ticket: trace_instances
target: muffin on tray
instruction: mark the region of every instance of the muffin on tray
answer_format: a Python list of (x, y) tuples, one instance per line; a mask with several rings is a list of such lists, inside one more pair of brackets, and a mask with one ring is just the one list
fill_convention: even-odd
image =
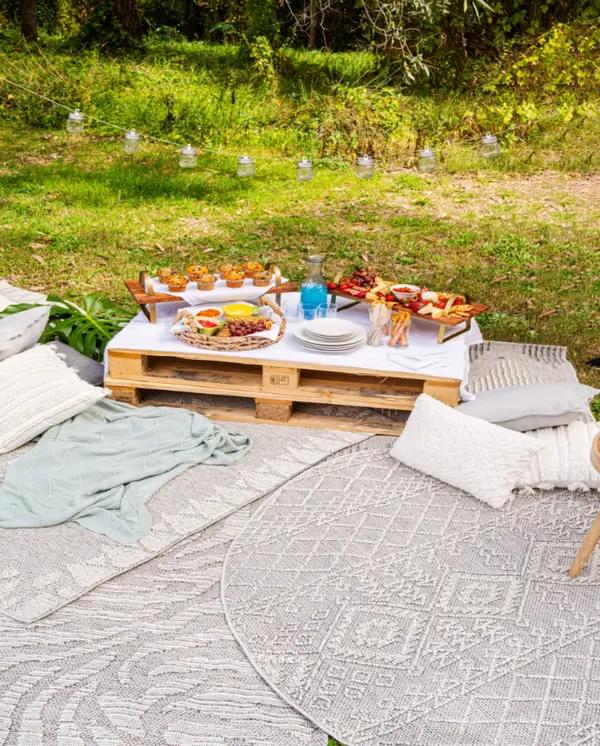
[(226, 284), (229, 288), (238, 288), (242, 287), (244, 280), (244, 272), (238, 269), (227, 271), (224, 277)]
[(193, 282), (198, 280), (199, 277), (208, 273), (208, 267), (201, 265), (190, 265), (186, 270), (189, 280)]
[(257, 272), (253, 276), (253, 284), (258, 287), (266, 287), (270, 285), (271, 281), (271, 272), (267, 270), (262, 270)]
[(197, 282), (198, 289), (202, 291), (207, 291), (214, 290), (216, 281), (216, 278), (213, 274), (205, 273), (198, 277)]
[(167, 280), (168, 287), (170, 292), (181, 292), (185, 291), (187, 287), (188, 281), (186, 277), (180, 274), (176, 273), (169, 276)]
[(225, 263), (219, 266), (219, 272), (221, 279), (225, 280), (226, 279), (225, 275), (232, 271), (238, 271), (241, 269), (239, 266), (229, 263)]
[(243, 266), (244, 273), (246, 278), (253, 278), (256, 273), (264, 270), (264, 266), (261, 263), (253, 261), (248, 261)]

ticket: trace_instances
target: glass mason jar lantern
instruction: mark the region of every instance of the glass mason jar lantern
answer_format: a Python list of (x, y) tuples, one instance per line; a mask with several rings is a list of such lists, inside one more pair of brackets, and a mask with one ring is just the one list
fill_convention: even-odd
[(370, 178), (374, 176), (375, 172), (375, 160), (370, 156), (365, 154), (357, 159), (356, 166), (356, 174), (360, 179)]
[(197, 163), (197, 150), (189, 144), (188, 144), (180, 150), (179, 163), (180, 167), (185, 168), (192, 168), (196, 167)]
[(437, 168), (435, 153), (432, 149), (428, 148), (420, 150), (417, 166), (418, 170), (423, 173), (433, 173)]
[(497, 138), (495, 135), (488, 133), (481, 138), (481, 152), (483, 157), (486, 158), (497, 157), (500, 153), (500, 149)]
[(81, 134), (84, 130), (84, 114), (77, 109), (69, 113), (66, 124), (67, 131), (71, 134)]
[(137, 152), (139, 148), (140, 138), (140, 134), (133, 129), (125, 132), (123, 143), (125, 153), (130, 154)]
[(296, 177), (297, 181), (308, 181), (312, 180), (313, 176), (313, 170), (312, 161), (308, 159), (301, 159), (297, 164), (296, 173)]
[(244, 156), (239, 157), (237, 165), (237, 176), (243, 178), (251, 177), (255, 175), (255, 168), (253, 158), (247, 155), (242, 155)]

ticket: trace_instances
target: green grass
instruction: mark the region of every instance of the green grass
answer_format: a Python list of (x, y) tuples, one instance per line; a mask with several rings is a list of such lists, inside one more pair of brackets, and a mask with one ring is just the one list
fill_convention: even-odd
[[(301, 279), (306, 253), (325, 253), (328, 274), (366, 262), (387, 277), (467, 294), (491, 306), (480, 322), (486, 338), (567, 345), (582, 380), (600, 387), (600, 373), (584, 365), (586, 359), (598, 354), (600, 278), (600, 120), (592, 116), (574, 121), (569, 127), (550, 125), (517, 142), (496, 163), (483, 163), (474, 148), (444, 138), (440, 154), (444, 170), (428, 179), (405, 167), (414, 133), (395, 107), (407, 106), (419, 115), (433, 102), (393, 98), (390, 92), (346, 89), (328, 94), (300, 84), (275, 96), (250, 80), (237, 84), (235, 105), (217, 84), (215, 68), (233, 67), (232, 50), (184, 45), (165, 54), (164, 47), (139, 60), (123, 60), (119, 65), (91, 56), (79, 65), (54, 55), (51, 62), (78, 79), (45, 78), (46, 62), (19, 55), (0, 58), (12, 72), (24, 60), (27, 79), (35, 85), (45, 81), (55, 96), (77, 95), (94, 110), (138, 128), (180, 139), (190, 130), (200, 139), (232, 150), (249, 148), (253, 153), (288, 155), (288, 160), (259, 160), (257, 178), (244, 182), (234, 177), (235, 157), (202, 155), (198, 169), (187, 173), (177, 167), (175, 149), (145, 144), (135, 157), (124, 156), (120, 139), (96, 132), (71, 140), (62, 129), (64, 115), (0, 88), (0, 99), (6, 115), (0, 124), (0, 274), (19, 284), (76, 299), (98, 289), (134, 313), (122, 280), (136, 277), (140, 269), (166, 264), (179, 268), (196, 261), (215, 266), (227, 258), (277, 262), (290, 278)], [(358, 180), (348, 164), (353, 148), (360, 149), (370, 139), (387, 159), (388, 172), (367, 181)], [(294, 160), (303, 151), (324, 153), (311, 183), (294, 181)], [(437, 102), (437, 112), (456, 113), (466, 102)], [(368, 102), (374, 95), (382, 108), (375, 126), (370, 120)], [(369, 57), (356, 61), (356, 79), (369, 72)], [(315, 64), (309, 53), (299, 53), (294, 65)], [(166, 121), (170, 105), (175, 120)]]
[(178, 168), (174, 151), (148, 146), (134, 158), (122, 154), (120, 141), (88, 136), (72, 141), (65, 134), (30, 131), (6, 123), (0, 131), (0, 273), (22, 284), (75, 297), (98, 289), (133, 310), (122, 281), (145, 267), (166, 264), (183, 267), (199, 258), (215, 266), (224, 259), (250, 257), (279, 263), (288, 277), (301, 278), (307, 252), (324, 252), (329, 273), (368, 261), (385, 276), (466, 293), (489, 304), (492, 310), (480, 320), (486, 337), (567, 345), (583, 380), (600, 385), (600, 376), (583, 363), (598, 351), (599, 293), (600, 197), (599, 178), (550, 173), (520, 177), (500, 174), (440, 175), (428, 179), (411, 172), (381, 174), (369, 181), (358, 180), (350, 168), (318, 168), (313, 183), (296, 183), (292, 161), (259, 161), (257, 178), (247, 183), (234, 177), (234, 159), (223, 157), (202, 158), (198, 169), (187, 173)]

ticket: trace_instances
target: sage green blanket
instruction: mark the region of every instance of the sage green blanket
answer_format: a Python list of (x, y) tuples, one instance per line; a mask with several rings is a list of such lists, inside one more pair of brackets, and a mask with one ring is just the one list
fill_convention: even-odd
[(49, 526), (72, 520), (93, 531), (103, 534), (120, 543), (130, 544), (144, 536), (151, 527), (151, 516), (145, 503), (159, 487), (188, 468), (201, 463), (225, 466), (234, 462), (247, 452), (250, 440), (245, 436), (228, 433), (203, 416), (187, 410), (164, 407), (134, 407), (105, 399), (71, 419), (48, 430), (34, 447), (21, 458), (10, 465), (0, 489), (0, 527), (8, 528)]

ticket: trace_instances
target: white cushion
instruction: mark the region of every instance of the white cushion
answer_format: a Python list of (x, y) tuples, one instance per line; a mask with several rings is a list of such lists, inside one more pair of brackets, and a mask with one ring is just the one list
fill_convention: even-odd
[(461, 413), (480, 418), (520, 432), (565, 425), (578, 420), (589, 421), (593, 420), (588, 403), (600, 393), (598, 389), (575, 382), (571, 383), (561, 382), (508, 387), (479, 393), (475, 400), (461, 404), (458, 408)]
[(48, 321), (50, 308), (46, 306), (36, 307), (0, 318), (0, 361), (17, 354), (32, 347), (39, 341)]
[(509, 498), (536, 452), (544, 447), (540, 441), (474, 417), (467, 416), (425, 394), (419, 396), (403, 431), (391, 450), (391, 455), (411, 467), (461, 489), (495, 508), (501, 507)]
[(46, 295), (42, 293), (24, 289), (14, 286), (4, 279), (0, 279), (0, 295), (9, 301), (8, 305), (24, 303), (35, 304), (41, 304), (46, 302)]
[(565, 488), (572, 490), (600, 489), (600, 474), (592, 466), (590, 455), (593, 439), (600, 431), (600, 425), (595, 422), (573, 422), (567, 426), (541, 429), (529, 433), (545, 445), (543, 449), (537, 452), (524, 472), (520, 483), (520, 487), (530, 487), (542, 489)]
[(107, 391), (84, 382), (48, 346), (39, 345), (0, 362), (0, 453), (6, 453), (28, 442), (54, 425), (62, 422), (79, 413), (104, 397)]

